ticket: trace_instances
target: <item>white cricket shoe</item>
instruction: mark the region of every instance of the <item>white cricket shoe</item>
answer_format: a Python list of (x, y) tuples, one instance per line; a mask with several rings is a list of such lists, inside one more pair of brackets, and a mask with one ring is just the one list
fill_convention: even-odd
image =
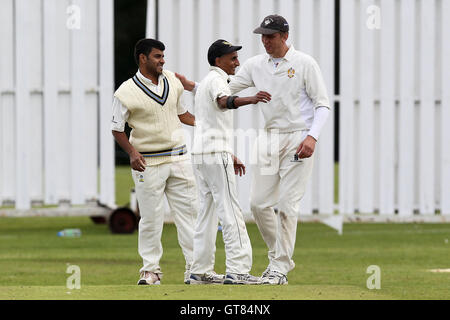
[(288, 283), (287, 276), (279, 272), (275, 271), (270, 271), (268, 275), (269, 276), (264, 277), (262, 281), (263, 281), (263, 284), (278, 285), (287, 285)]
[(190, 284), (194, 285), (197, 284), (223, 284), (223, 283), (225, 276), (221, 274), (217, 274), (216, 272), (212, 271), (213, 272), (208, 272), (204, 274), (191, 274), (190, 277)]
[(226, 284), (242, 284), (253, 285), (262, 284), (262, 279), (259, 277), (254, 276), (249, 274), (242, 274), (230, 273), (226, 275), (223, 283)]
[(142, 271), (140, 274), (140, 278), (137, 284), (140, 285), (159, 285), (161, 279), (159, 274), (153, 272), (147, 271)]
[(261, 278), (265, 278), (269, 276), (270, 272), (270, 267), (268, 266), (263, 273), (262, 272)]

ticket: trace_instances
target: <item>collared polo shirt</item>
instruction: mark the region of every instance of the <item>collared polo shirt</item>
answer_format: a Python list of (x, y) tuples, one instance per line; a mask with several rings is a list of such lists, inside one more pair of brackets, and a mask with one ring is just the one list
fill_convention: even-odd
[(277, 129), (281, 132), (291, 132), (310, 129), (314, 119), (314, 112), (316, 108), (323, 107), (330, 108), (327, 92), (320, 69), (316, 61), (310, 56), (294, 49), (291, 44), (286, 54), (275, 68), (272, 56), (265, 54), (258, 55), (247, 60), (241, 67), (236, 76), (232, 77), (230, 84), (231, 95), (249, 87), (255, 87), (259, 91), (267, 91), (273, 97), (269, 103), (259, 103), (265, 120), (265, 130)]
[(233, 153), (232, 143), (233, 141), (233, 114), (231, 110), (221, 108), (218, 104), (217, 99), (226, 96), (230, 96), (230, 91), (228, 83), (228, 74), (218, 67), (210, 67), (210, 71), (206, 77), (201, 81), (197, 88), (195, 96), (195, 106), (196, 126), (194, 130), (194, 138), (192, 154), (202, 154), (218, 152), (226, 152)]

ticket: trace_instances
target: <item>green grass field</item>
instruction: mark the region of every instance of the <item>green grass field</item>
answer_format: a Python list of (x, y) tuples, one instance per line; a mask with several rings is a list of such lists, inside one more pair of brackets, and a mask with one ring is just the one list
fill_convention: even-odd
[[(141, 260), (137, 252), (137, 233), (130, 235), (112, 235), (105, 224), (96, 225), (87, 217), (37, 217), (33, 218), (0, 218), (0, 299), (160, 299), (243, 300), (358, 299), (450, 299), (450, 273), (431, 273), (429, 269), (450, 268), (450, 224), (345, 224), (343, 235), (339, 236), (334, 230), (317, 223), (300, 223), (294, 258), (297, 267), (288, 275), (289, 286), (191, 286), (183, 284), (184, 260), (176, 239), (176, 230), (173, 224), (165, 224), (163, 235), (164, 254), (161, 263), (164, 274), (161, 286), (136, 286)], [(254, 266), (252, 272), (259, 275), (265, 268), (267, 263), (265, 246), (255, 225), (249, 223), (248, 228), (253, 247)], [(66, 273), (68, 265), (78, 265), (81, 271), (81, 289), (68, 289), (65, 284), (70, 274)], [(366, 285), (367, 279), (372, 275), (365, 272), (370, 265), (378, 265), (381, 271), (381, 288), (369, 290)], [(216, 271), (224, 273), (224, 252), (222, 238), (220, 234), (217, 241)], [(84, 234), (79, 238), (57, 238), (56, 233), (61, 229), (79, 227)]]
[[(23, 299), (102, 299), (213, 300), (245, 300), (362, 299), (450, 299), (450, 273), (432, 273), (429, 269), (450, 269), (450, 224), (345, 224), (342, 237), (324, 225), (316, 223), (299, 223), (295, 254), (296, 268), (288, 274), (289, 286), (191, 286), (183, 284), (184, 260), (177, 242), (176, 229), (173, 224), (166, 224), (163, 233), (164, 254), (161, 263), (164, 274), (161, 286), (137, 286), (138, 272), (142, 262), (137, 252), (137, 232), (131, 235), (112, 235), (106, 224), (94, 224), (89, 217), (35, 217), (31, 218), (0, 218), (0, 300)], [(267, 250), (255, 224), (247, 224), (253, 248), (253, 274), (258, 275), (267, 267)], [(128, 166), (118, 166), (116, 170), (116, 201), (119, 206), (127, 205), (133, 184)], [(81, 289), (68, 289), (66, 283), (71, 274), (66, 272), (69, 265), (77, 265), (81, 271)], [(367, 273), (367, 267), (377, 265), (381, 272), (381, 289), (368, 289), (366, 283), (371, 274)], [(221, 235), (217, 239), (216, 272), (224, 273), (224, 248)], [(79, 238), (58, 238), (55, 233), (65, 228), (81, 228), (83, 235)], [(336, 187), (335, 201), (338, 196)]]

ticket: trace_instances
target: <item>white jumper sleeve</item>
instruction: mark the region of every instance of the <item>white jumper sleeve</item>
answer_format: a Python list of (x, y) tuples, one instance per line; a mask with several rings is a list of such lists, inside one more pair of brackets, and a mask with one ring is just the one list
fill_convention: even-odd
[(128, 119), (129, 115), (129, 111), (121, 102), (117, 97), (113, 97), (112, 111), (111, 130), (120, 132), (124, 132), (125, 128), (125, 124)]
[(247, 60), (242, 66), (239, 70), (237, 74), (235, 76), (231, 76), (231, 81), (229, 84), (230, 90), (232, 95), (233, 95), (247, 88), (255, 86), (252, 78), (251, 71), (251, 61)]
[(317, 63), (314, 59), (311, 59), (306, 69), (305, 76), (305, 88), (308, 95), (314, 104), (315, 108), (324, 107), (330, 108), (327, 91), (320, 69)]

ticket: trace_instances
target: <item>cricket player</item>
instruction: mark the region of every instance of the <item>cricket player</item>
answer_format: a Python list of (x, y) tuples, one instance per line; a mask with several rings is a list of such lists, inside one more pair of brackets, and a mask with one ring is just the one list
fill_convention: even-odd
[[(318, 65), (312, 57), (295, 49), (292, 44), (286, 44), (289, 34), (289, 24), (281, 15), (268, 15), (253, 32), (260, 35), (266, 53), (250, 58), (245, 62), (230, 83), (231, 94), (234, 94), (249, 87), (254, 87), (258, 90), (265, 90), (271, 93), (272, 98), (268, 103), (259, 104), (265, 120), (265, 132), (257, 138), (258, 163), (252, 172), (251, 195), (251, 210), (261, 234), (268, 247), (269, 265), (261, 276), (266, 284), (280, 285), (288, 283), (287, 274), (294, 268), (295, 264), (292, 258), (294, 252), (299, 205), (312, 171), (315, 147), (321, 129), (329, 115), (330, 109), (326, 88)], [(274, 170), (264, 170), (268, 166), (272, 166)], [(274, 207), (278, 207), (278, 214), (275, 214)], [(266, 150), (275, 150), (272, 154)], [(270, 144), (269, 149), (265, 144)]]
[(211, 260), (213, 259), (217, 232), (218, 219), (221, 223), (226, 256), (226, 274), (223, 284), (262, 284), (261, 278), (250, 275), (252, 263), (252, 249), (242, 212), (237, 199), (235, 174), (245, 174), (245, 166), (233, 154), (233, 110), (245, 105), (261, 102), (266, 103), (270, 100), (270, 94), (262, 91), (251, 97), (235, 97), (231, 95), (228, 83), (230, 75), (234, 75), (239, 62), (237, 53), (242, 47), (233, 45), (225, 40), (219, 39), (210, 46), (208, 52), (208, 59), (210, 66), (210, 72), (201, 82), (196, 90), (195, 99), (196, 126), (194, 132), (194, 140), (192, 154), (195, 175), (199, 192), (200, 209), (195, 227), (194, 240), (194, 254), (190, 278), (190, 284), (208, 284), (217, 283), (211, 275)]
[[(193, 257), (193, 238), (194, 226), (197, 213), (197, 191), (190, 156), (187, 152), (181, 124), (194, 125), (195, 117), (189, 113), (181, 98), (184, 88), (172, 72), (163, 69), (165, 45), (161, 42), (153, 39), (142, 39), (135, 45), (135, 58), (139, 68), (135, 76), (122, 83), (115, 93), (113, 103), (112, 133), (119, 145), (128, 153), (141, 217), (139, 224), (138, 251), (143, 260), (143, 265), (140, 271), (139, 285), (160, 284), (162, 273), (159, 262), (163, 252), (161, 237), (164, 220), (164, 193), (167, 198), (169, 206), (173, 214), (178, 233), (178, 240), (186, 261), (185, 283), (189, 281), (189, 272)], [(132, 128), (129, 141), (124, 131), (125, 121)]]
[[(258, 90), (270, 92), (272, 100), (263, 104), (259, 104), (265, 120), (264, 133), (259, 135), (255, 144), (258, 162), (252, 171), (251, 194), (250, 202), (252, 214), (263, 238), (268, 247), (269, 264), (261, 276), (265, 284), (279, 285), (288, 284), (287, 274), (295, 267), (293, 256), (295, 244), (300, 201), (303, 196), (313, 168), (314, 150), (322, 128), (331, 112), (327, 92), (320, 69), (314, 58), (295, 49), (292, 44), (288, 46), (287, 41), (289, 34), (289, 23), (280, 15), (269, 15), (263, 19), (259, 27), (254, 30), (254, 34), (261, 34), (261, 40), (266, 52), (248, 59), (240, 68), (229, 84), (232, 96), (249, 87), (254, 87)], [(186, 90), (195, 90), (197, 84), (177, 74)], [(274, 208), (278, 208), (276, 215)]]

